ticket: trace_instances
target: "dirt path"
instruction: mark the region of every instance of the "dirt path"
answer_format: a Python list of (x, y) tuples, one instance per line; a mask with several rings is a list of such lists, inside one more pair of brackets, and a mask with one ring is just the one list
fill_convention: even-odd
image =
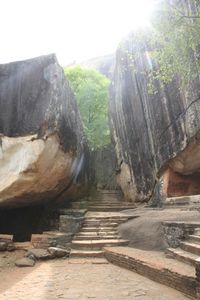
[(66, 260), (58, 260), (50, 261), (38, 264), (33, 268), (21, 268), (3, 269), (0, 274), (1, 279), (0, 284), (0, 300), (54, 300), (61, 299), (84, 300), (88, 299), (109, 300), (130, 300), (134, 299), (143, 300), (186, 300), (188, 298), (173, 289), (163, 286), (137, 274), (132, 272), (107, 263), (105, 260), (93, 259), (70, 259)]

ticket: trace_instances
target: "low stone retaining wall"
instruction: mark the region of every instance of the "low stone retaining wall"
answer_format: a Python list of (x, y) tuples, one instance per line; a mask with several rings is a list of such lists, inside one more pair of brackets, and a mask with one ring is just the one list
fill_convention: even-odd
[(74, 234), (80, 231), (80, 229), (85, 218), (84, 216), (86, 212), (86, 210), (82, 209), (83, 210), (73, 209), (62, 209), (60, 210), (59, 225), (59, 231)]
[(162, 223), (164, 235), (166, 241), (170, 248), (175, 248), (180, 246), (180, 242), (188, 238), (188, 236), (194, 233), (195, 228), (200, 227), (200, 223), (199, 222), (189, 223), (178, 221), (175, 222), (171, 221), (166, 221)]
[(200, 300), (200, 258), (196, 260), (196, 296), (198, 300)]
[[(128, 269), (148, 278), (159, 283), (166, 285), (175, 289), (189, 296), (196, 298), (196, 282), (194, 277), (181, 275), (166, 268), (160, 268), (156, 266), (151, 265), (146, 262), (137, 259), (121, 253), (117, 253), (109, 248), (105, 248), (105, 258), (110, 262), (121, 267)], [(200, 271), (200, 264), (199, 269)], [(200, 280), (199, 285), (200, 287)]]

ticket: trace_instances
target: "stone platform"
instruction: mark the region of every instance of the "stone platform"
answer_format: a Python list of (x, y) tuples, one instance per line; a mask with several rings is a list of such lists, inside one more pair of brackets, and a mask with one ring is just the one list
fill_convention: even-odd
[(187, 295), (194, 298), (196, 297), (196, 280), (195, 271), (194, 267), (185, 264), (172, 259), (166, 258), (163, 252), (155, 251), (147, 251), (126, 247), (107, 247), (109, 248), (104, 248), (105, 256), (109, 262), (124, 268), (128, 269), (146, 277), (157, 282), (161, 283), (178, 290)]

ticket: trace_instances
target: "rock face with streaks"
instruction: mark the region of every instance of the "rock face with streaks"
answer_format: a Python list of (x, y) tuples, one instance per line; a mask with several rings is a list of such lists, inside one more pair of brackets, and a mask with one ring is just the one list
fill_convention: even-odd
[(91, 153), (91, 172), (90, 170), (91, 175), (91, 179), (93, 186), (99, 189), (115, 190), (117, 188), (116, 177), (116, 157), (115, 150), (112, 144), (109, 144), (95, 150)]
[(23, 206), (41, 203), (59, 198), (72, 197), (77, 188), (84, 187), (88, 177), (87, 170), (88, 153), (78, 109), (72, 92), (62, 70), (57, 61), (55, 55), (48, 55), (24, 61), (0, 65), (0, 207), (12, 207)]
[[(200, 172), (200, 137), (199, 133), (200, 127), (200, 84), (199, 77), (190, 82), (188, 89), (180, 90), (180, 84), (178, 78), (170, 83), (163, 85), (158, 79), (154, 83), (154, 93), (149, 93), (149, 75), (152, 68), (155, 68), (155, 63), (151, 58), (151, 50), (147, 42), (148, 38), (141, 39), (136, 34), (132, 34), (122, 43), (117, 52), (116, 59), (114, 77), (111, 88), (110, 105), (111, 129), (118, 161), (118, 181), (127, 199), (135, 201), (141, 201), (150, 199), (158, 178), (163, 174), (165, 170), (170, 168), (174, 172), (186, 176)], [(145, 36), (149, 38), (149, 33)]]

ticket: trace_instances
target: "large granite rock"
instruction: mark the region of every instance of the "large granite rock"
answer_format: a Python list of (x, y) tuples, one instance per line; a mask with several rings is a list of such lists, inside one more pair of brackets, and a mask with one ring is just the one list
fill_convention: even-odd
[(200, 83), (199, 78), (193, 79), (187, 88), (181, 90), (178, 78), (168, 84), (164, 84), (157, 80), (154, 83), (154, 94), (149, 93), (150, 71), (156, 67), (156, 62), (151, 59), (151, 49), (148, 44), (148, 40), (151, 33), (147, 32), (146, 37), (142, 38), (139, 34), (130, 34), (128, 38), (122, 43), (117, 52), (114, 76), (111, 88), (110, 106), (111, 128), (119, 165), (117, 179), (122, 188), (126, 197), (132, 200), (142, 201), (150, 198), (158, 180), (166, 169), (170, 167), (175, 172), (185, 175), (193, 174), (200, 171), (200, 148), (199, 144), (200, 116)]
[(62, 69), (57, 62), (55, 55), (48, 55), (24, 61), (0, 65), (0, 207), (10, 207), (40, 203), (53, 199), (71, 197), (77, 192), (77, 187), (83, 187), (87, 179), (87, 168), (88, 154), (79, 113), (73, 94), (65, 77)]

